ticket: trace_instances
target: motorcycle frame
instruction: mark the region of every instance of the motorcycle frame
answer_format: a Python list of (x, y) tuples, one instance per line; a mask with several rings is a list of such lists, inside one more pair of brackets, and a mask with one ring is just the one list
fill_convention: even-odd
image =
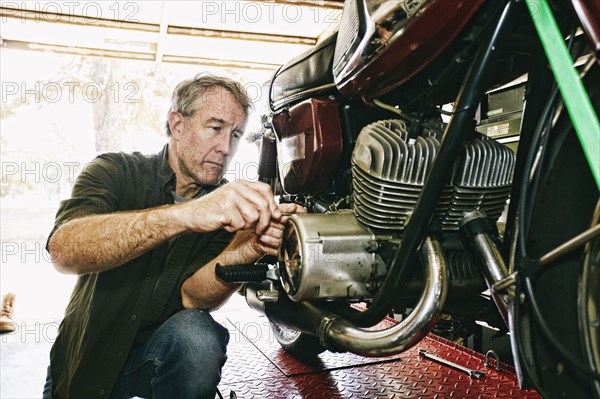
[(498, 22), (483, 42), (473, 60), (461, 87), (456, 103), (454, 112), (443, 135), (439, 151), (431, 168), (413, 212), (404, 230), (403, 239), (391, 258), (388, 275), (367, 310), (360, 312), (349, 309), (340, 315), (359, 327), (369, 327), (381, 321), (392, 309), (395, 299), (394, 293), (399, 291), (415, 260), (415, 254), (427, 235), (435, 209), (444, 188), (450, 177), (453, 164), (458, 157), (463, 144), (474, 129), (474, 116), (481, 99), (490, 85), (495, 67), (503, 54), (515, 25), (515, 9), (517, 5), (510, 1), (503, 4)]
[[(490, 85), (495, 67), (507, 48), (508, 39), (513, 32), (515, 24), (517, 2), (510, 0), (504, 5), (495, 28), (484, 41), (473, 60), (459, 92), (453, 115), (444, 133), (438, 155), (426, 180), (412, 215), (404, 230), (403, 239), (392, 257), (388, 276), (367, 310), (359, 312), (352, 309), (337, 309), (333, 311), (359, 327), (372, 326), (385, 317), (393, 307), (395, 298), (393, 292), (398, 292), (415, 262), (415, 255), (431, 227), (431, 219), (442, 192), (450, 177), (452, 166), (463, 144), (474, 127), (474, 117), (478, 104)], [(539, 0), (539, 8), (531, 6), (532, 0), (527, 0), (529, 12), (536, 27), (541, 44), (557, 41), (564, 50), (553, 55), (549, 45), (544, 46), (534, 45), (521, 50), (528, 53), (543, 52), (553, 65), (563, 65), (559, 68), (553, 68), (554, 78), (564, 97), (569, 97), (570, 115), (579, 115), (575, 110), (591, 108), (591, 103), (575, 70), (561, 35), (545, 0)], [(515, 223), (527, 153), (532, 143), (532, 135), (524, 135), (520, 140), (520, 149), (517, 159), (509, 212), (504, 247), (500, 260), (508, 259), (516, 234)], [(526, 99), (527, 105), (523, 117), (522, 131), (533, 132), (539, 116), (545, 104), (538, 101), (527, 101), (534, 97), (540, 98), (544, 87), (537, 87), (540, 82), (547, 82), (549, 75), (545, 58), (532, 57), (535, 61), (529, 76), (529, 85), (536, 88), (528, 91)], [(599, 148), (600, 134), (593, 134), (598, 125), (596, 114), (592, 111), (583, 113), (592, 122), (579, 124), (581, 147), (592, 149), (586, 153), (588, 163), (593, 172), (599, 159), (593, 156), (595, 148)], [(567, 89), (576, 84), (580, 89), (571, 92)], [(518, 372), (523, 379), (518, 366), (518, 355), (514, 353)], [(543, 19), (535, 14), (543, 9)]]
[[(491, 85), (495, 67), (509, 48), (510, 37), (514, 32), (516, 23), (518, 2), (514, 0), (497, 3), (497, 22), (484, 39), (473, 59), (459, 91), (453, 114), (444, 132), (439, 151), (424, 185), (411, 217), (405, 227), (402, 240), (391, 258), (388, 274), (369, 307), (364, 311), (356, 311), (352, 307), (328, 309), (328, 313), (357, 327), (368, 327), (376, 324), (390, 312), (395, 303), (395, 293), (400, 291), (407, 275), (417, 263), (415, 257), (432, 228), (432, 216), (443, 190), (450, 177), (453, 164), (458, 157), (463, 144), (474, 129), (474, 116), (481, 99)], [(546, 10), (543, 18), (536, 20), (538, 8), (531, 8), (532, 0), (526, 0), (530, 14), (537, 29), (539, 41), (524, 43), (510, 44), (510, 51), (522, 52), (543, 57), (533, 57), (533, 66), (529, 72), (527, 93), (521, 132), (533, 132), (546, 104), (540, 101), (528, 101), (534, 98), (546, 98), (550, 88), (542, 83), (551, 79), (544, 54), (553, 65), (569, 64), (573, 72), (555, 72), (554, 80), (559, 88), (566, 88), (576, 79), (581, 87), (573, 93), (565, 89), (562, 96), (572, 104), (591, 103), (573, 67), (571, 58), (545, 0), (535, 0)], [(513, 254), (517, 251), (517, 218), (523, 180), (527, 165), (527, 156), (533, 143), (533, 134), (524, 134), (520, 139), (504, 241), (502, 248), (497, 248), (493, 242), (489, 242), (490, 265), (485, 265), (490, 269), (496, 264), (507, 264), (506, 259), (514, 260)], [(281, 305), (278, 310), (275, 304), (266, 304), (266, 312), (270, 319), (311, 334), (317, 333), (323, 341), (325, 336), (324, 327), (331, 325), (333, 321), (329, 318), (324, 324), (323, 315), (316, 305), (294, 302), (280, 298)], [(520, 359), (520, 353), (531, 353), (531, 348), (516, 348), (517, 344), (513, 339), (513, 354), (519, 380), (522, 386), (528, 385), (530, 380), (524, 373)], [(507, 322), (512, 337), (516, 336), (514, 327), (518, 321), (518, 300), (504, 305), (509, 314)], [(582, 146), (592, 151), (600, 146), (600, 134), (594, 135), (592, 129), (592, 134), (578, 133)], [(552, 54), (547, 45), (539, 46), (550, 41), (561, 44), (566, 49), (562, 53)], [(600, 187), (600, 181), (596, 175), (597, 162), (590, 151), (586, 151), (587, 160)], [(579, 124), (582, 131), (590, 127), (598, 131), (597, 115), (593, 112), (592, 125)], [(576, 118), (574, 110), (577, 105), (570, 105), (571, 118)], [(518, 267), (526, 268), (530, 266), (526, 263)], [(515, 262), (510, 262), (512, 271)]]

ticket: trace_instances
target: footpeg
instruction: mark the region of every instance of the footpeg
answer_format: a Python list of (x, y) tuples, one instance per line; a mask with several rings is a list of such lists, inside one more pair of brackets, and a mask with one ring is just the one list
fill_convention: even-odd
[(225, 266), (217, 263), (215, 267), (215, 273), (218, 278), (226, 282), (233, 283), (256, 282), (261, 282), (268, 279), (272, 280), (276, 280), (279, 278), (277, 269), (273, 266), (264, 263), (248, 264)]
[(217, 263), (215, 267), (215, 273), (217, 277), (226, 282), (234, 283), (247, 282), (260, 282), (265, 280), (269, 266), (265, 264), (249, 264), (226, 266)]

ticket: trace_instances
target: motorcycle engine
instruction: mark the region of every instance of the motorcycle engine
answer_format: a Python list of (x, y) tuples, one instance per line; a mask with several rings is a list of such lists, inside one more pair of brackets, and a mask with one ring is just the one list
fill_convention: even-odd
[[(397, 244), (417, 202), (425, 180), (440, 146), (436, 133), (426, 130), (420, 137), (410, 138), (404, 120), (381, 120), (364, 127), (357, 138), (351, 159), (352, 183), (352, 210), (346, 210), (294, 215), (286, 230), (280, 257), (282, 282), (287, 294), (294, 300), (333, 299), (371, 299), (386, 275), (385, 260), (379, 255), (378, 249), (383, 241), (393, 241)], [(456, 161), (450, 182), (439, 201), (434, 217), (439, 221), (444, 235), (456, 237), (461, 219), (468, 212), (482, 210), (494, 221), (502, 214), (509, 196), (516, 156), (509, 148), (484, 136), (478, 135), (464, 145), (461, 157)]]
[[(360, 133), (353, 152), (352, 162), (354, 213), (360, 222), (377, 231), (401, 232), (415, 207), (427, 174), (439, 149), (440, 143), (435, 137), (419, 137), (410, 140), (404, 121), (394, 120), (376, 122), (365, 127)], [(443, 231), (457, 231), (463, 214), (476, 210), (483, 210), (492, 220), (497, 220), (503, 211), (509, 196), (515, 162), (515, 154), (507, 147), (482, 135), (479, 135), (464, 146), (461, 157), (455, 165), (451, 185), (447, 186), (438, 204), (435, 215), (441, 223)]]

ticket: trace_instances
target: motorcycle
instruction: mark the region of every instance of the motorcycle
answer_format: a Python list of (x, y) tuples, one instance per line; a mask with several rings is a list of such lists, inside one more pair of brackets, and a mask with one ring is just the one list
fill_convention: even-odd
[[(515, 368), (521, 387), (534, 387), (545, 397), (600, 397), (600, 200), (600, 134), (598, 124), (600, 77), (600, 3), (591, 1), (377, 0), (346, 0), (338, 32), (280, 68), (271, 80), (269, 106), (260, 135), (259, 180), (270, 184), (280, 201), (304, 204), (308, 213), (291, 215), (279, 257), (256, 264), (216, 268), (223, 280), (245, 282), (247, 304), (268, 316), (277, 339), (286, 350), (297, 355), (317, 354), (324, 350), (347, 351), (366, 356), (381, 356), (399, 353), (415, 345), (432, 329), (457, 337), (473, 334), (476, 320), (497, 328), (497, 335), (509, 334)], [(390, 314), (403, 316), (395, 326), (380, 330), (369, 329)], [(440, 320), (441, 313), (458, 323), (446, 322)]]

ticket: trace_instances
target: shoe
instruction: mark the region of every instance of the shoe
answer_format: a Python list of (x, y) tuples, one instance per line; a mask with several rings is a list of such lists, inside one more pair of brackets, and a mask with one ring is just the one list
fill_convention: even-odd
[(16, 297), (16, 295), (12, 293), (8, 293), (3, 297), (2, 304), (2, 308), (0, 311), (0, 332), (13, 332), (16, 328), (16, 324), (13, 319), (14, 313), (14, 308)]

